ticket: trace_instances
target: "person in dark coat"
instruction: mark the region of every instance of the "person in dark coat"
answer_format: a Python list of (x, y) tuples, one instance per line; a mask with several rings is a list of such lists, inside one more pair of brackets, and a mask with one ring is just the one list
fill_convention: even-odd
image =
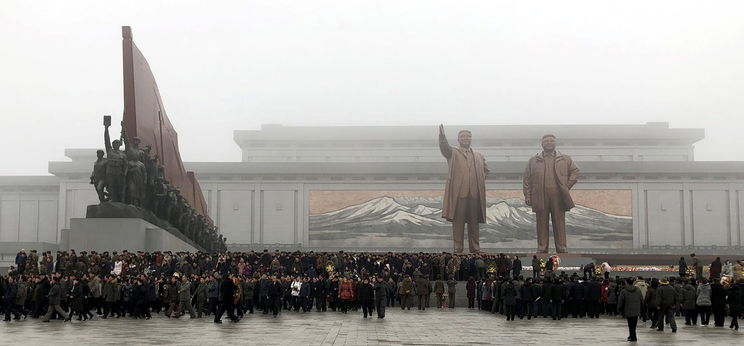
[(238, 322), (239, 318), (234, 314), (235, 307), (234, 300), (234, 296), (237, 289), (233, 281), (232, 275), (229, 275), (226, 279), (222, 280), (222, 281), (219, 287), (220, 295), (220, 304), (217, 313), (215, 314), (214, 323), (222, 323), (221, 318), (224, 313), (227, 313), (229, 319), (233, 322)]
[(47, 295), (48, 303), (48, 308), (46, 313), (41, 320), (44, 322), (49, 322), (55, 310), (60, 316), (65, 316), (67, 313), (60, 307), (62, 293), (60, 285), (54, 277), (52, 277), (50, 290)]
[(15, 320), (19, 320), (22, 313), (23, 315), (22, 308), (16, 305), (15, 302), (18, 295), (18, 284), (13, 276), (8, 276), (7, 281), (5, 285), (4, 300), (5, 317), (4, 321), (11, 321), (10, 317), (12, 313)]
[(468, 301), (468, 308), (471, 309), (475, 308), (475, 304), (474, 300), (476, 295), (476, 283), (473, 277), (470, 277), (466, 284), (467, 297)]
[(281, 299), (283, 292), (283, 288), (278, 278), (274, 275), (271, 283), (268, 287), (268, 304), (272, 311), (274, 317), (278, 316), (279, 308), (281, 303)]
[(540, 261), (535, 254), (533, 257), (531, 264), (532, 264), (533, 274), (533, 279), (536, 278), (540, 277), (541, 265)]
[(729, 306), (730, 311), (730, 315), (732, 318), (729, 328), (736, 330), (739, 330), (738, 318), (741, 314), (744, 303), (744, 279), (739, 279), (738, 283), (732, 283), (730, 288), (729, 288), (727, 301)]
[(83, 298), (84, 300), (83, 288), (80, 282), (77, 278), (73, 278), (73, 285), (68, 295), (70, 300), (70, 312), (65, 322), (70, 321), (75, 313), (79, 314), (77, 320), (87, 320), (87, 316), (83, 310)]
[(518, 256), (515, 256), (515, 258), (512, 263), (512, 275), (515, 281), (516, 280), (518, 279), (521, 273), (522, 268), (522, 264), (521, 261)]
[(367, 318), (368, 315), (371, 316), (374, 305), (374, 287), (370, 284), (369, 279), (365, 278), (359, 285), (357, 288), (358, 294), (358, 301), (362, 308), (363, 312), (363, 317)]
[(384, 281), (383, 277), (378, 277), (378, 281), (373, 285), (375, 304), (375, 308), (377, 311), (378, 318), (384, 319), (385, 315), (385, 310), (387, 298), (387, 286)]
[(534, 312), (532, 311), (535, 299), (534, 287), (532, 283), (532, 279), (528, 278), (525, 282), (520, 288), (520, 292), (521, 300), (523, 305), (522, 310), (522, 316), (526, 315), (528, 320), (530, 320)]
[(687, 265), (685, 260), (684, 257), (680, 257), (679, 261), (678, 262), (678, 273), (680, 278), (685, 278), (687, 275)]
[(683, 312), (685, 319), (685, 325), (697, 325), (697, 312), (696, 308), (697, 292), (694, 279), (690, 279), (690, 281), (686, 282), (682, 288), (681, 295), (681, 303)]
[(637, 341), (636, 329), (638, 318), (641, 313), (641, 309), (643, 298), (639, 288), (633, 285), (632, 279), (626, 282), (626, 287), (622, 290), (618, 298), (618, 310), (627, 320), (629, 331), (628, 341)]
[(563, 315), (563, 310), (562, 308), (564, 300), (567, 295), (567, 290), (562, 280), (556, 279), (554, 284), (551, 287), (550, 299), (551, 303), (551, 311), (553, 320), (560, 320)]
[(18, 274), (23, 275), (26, 268), (26, 265), (28, 257), (25, 252), (25, 249), (21, 249), (19, 253), (16, 255), (15, 260), (16, 267), (18, 271)]
[(718, 281), (712, 281), (710, 287), (711, 285), (711, 304), (714, 317), (714, 323), (715, 327), (723, 327), (725, 322), (726, 292), (724, 286)]
[(299, 299), (301, 302), (303, 312), (309, 312), (311, 309), (313, 301), (311, 293), (312, 293), (311, 284), (308, 277), (304, 277), (300, 286)]
[(514, 321), (517, 292), (513, 283), (511, 279), (502, 286), (502, 293), (505, 309), (505, 313), (508, 321), (510, 320)]
[(722, 267), (722, 263), (720, 257), (716, 257), (716, 258), (711, 264), (709, 268), (709, 273), (711, 281), (712, 280), (721, 278)]
[(589, 318), (599, 318), (600, 302), (602, 291), (602, 289), (598, 278), (592, 278), (586, 287), (586, 305), (587, 313)]
[(648, 309), (648, 316), (651, 321), (651, 329), (656, 328), (659, 320), (659, 316), (658, 301), (656, 291), (659, 285), (657, 280), (653, 280), (647, 288), (646, 296), (645, 296), (643, 305)]
[(674, 317), (674, 308), (679, 302), (677, 292), (669, 283), (668, 279), (665, 277), (660, 280), (659, 288), (656, 290), (657, 298), (659, 305), (657, 308), (659, 311), (658, 331), (663, 331), (665, 320), (671, 327), (673, 333), (676, 333), (677, 327)]
[(569, 301), (571, 312), (573, 318), (577, 318), (580, 315), (583, 319), (584, 313), (585, 295), (586, 291), (585, 287), (573, 276), (571, 282), (568, 287)]

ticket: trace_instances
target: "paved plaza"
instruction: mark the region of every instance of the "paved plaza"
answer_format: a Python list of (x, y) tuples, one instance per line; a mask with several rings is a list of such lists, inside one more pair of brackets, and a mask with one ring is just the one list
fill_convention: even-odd
[[(284, 312), (277, 318), (260, 314), (247, 315), (239, 324), (227, 323), (216, 325), (209, 319), (170, 319), (157, 315), (148, 321), (125, 318), (103, 320), (99, 318), (85, 322), (64, 323), (57, 321), (46, 323), (33, 320), (0, 324), (0, 345), (127, 344), (131, 345), (158, 344), (206, 345), (215, 343), (235, 345), (251, 344), (256, 345), (454, 345), (493, 344), (504, 345), (519, 344), (552, 345), (625, 345), (627, 334), (625, 320), (618, 318), (550, 320), (546, 319), (506, 321), (502, 316), (463, 308), (439, 311), (433, 308), (423, 312), (415, 310), (402, 311), (398, 308), (388, 309), (387, 317), (383, 320), (372, 318), (363, 319), (361, 313), (315, 312), (306, 313)], [(728, 328), (684, 326), (684, 320), (677, 319), (679, 330), (675, 335), (669, 330), (658, 332), (648, 328), (649, 324), (639, 324), (638, 345), (744, 345), (744, 330), (733, 331)]]

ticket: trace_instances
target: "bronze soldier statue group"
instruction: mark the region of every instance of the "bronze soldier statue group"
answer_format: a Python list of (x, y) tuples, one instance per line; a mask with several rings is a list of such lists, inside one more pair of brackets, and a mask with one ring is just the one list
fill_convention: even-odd
[[(280, 312), (293, 313), (360, 311), (365, 318), (376, 312), (379, 319), (386, 318), (386, 308), (398, 306), (404, 310), (455, 309), (457, 292), (464, 289), (469, 308), (482, 310), (484, 316), (500, 314), (508, 320), (542, 318), (627, 318), (629, 327), (629, 341), (637, 340), (635, 332), (639, 318), (661, 332), (667, 324), (676, 333), (675, 316), (683, 316), (689, 328), (696, 325), (698, 315), (703, 326), (713, 313), (715, 327), (723, 327), (728, 314), (730, 328), (738, 330), (738, 318), (742, 317), (744, 301), (744, 262), (740, 261), (706, 277), (680, 277), (646, 281), (639, 277), (602, 276), (593, 271), (568, 273), (559, 270), (550, 259), (544, 269), (535, 255), (532, 262), (533, 276), (523, 276), (521, 260), (502, 254), (407, 253), (285, 252), (264, 252), (178, 253), (164, 252), (78, 253), (74, 251), (25, 255), (25, 251), (20, 251), (16, 262), (23, 265), (0, 277), (1, 309), (6, 321), (24, 321), (28, 316), (47, 322), (53, 319), (80, 320), (130, 317), (148, 319), (157, 314), (171, 318), (183, 317), (200, 318), (210, 315), (215, 323), (221, 323), (224, 314), (234, 323), (255, 312), (276, 317)], [(733, 272), (730, 284), (724, 285), (717, 276), (725, 276)]]
[[(111, 141), (109, 133), (110, 117), (106, 116), (104, 122), (105, 129), (104, 133), (105, 151), (98, 150), (90, 182), (95, 187), (100, 203), (111, 202), (123, 203), (147, 210), (159, 219), (174, 227), (187, 238), (208, 251), (226, 251), (225, 239), (207, 217), (198, 213), (188, 202), (178, 188), (172, 187), (164, 175), (164, 171), (157, 154), (152, 155), (150, 145), (140, 149), (140, 139), (136, 137), (129, 139), (122, 123), (121, 138)], [(119, 149), (124, 143), (124, 150)]]

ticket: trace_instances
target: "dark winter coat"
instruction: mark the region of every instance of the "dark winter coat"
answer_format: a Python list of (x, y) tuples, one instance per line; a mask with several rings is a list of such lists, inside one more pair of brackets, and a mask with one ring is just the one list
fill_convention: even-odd
[(678, 298), (675, 288), (668, 284), (661, 284), (656, 291), (657, 295), (657, 301), (659, 302), (659, 306), (663, 309), (673, 308), (678, 302)]
[(566, 296), (566, 286), (562, 283), (558, 283), (560, 284), (553, 284), (551, 287), (551, 291), (550, 298), (551, 302), (556, 303), (562, 303), (564, 300)]
[(48, 295), (47, 293), (48, 302), (49, 300), (49, 305), (60, 305), (61, 303), (61, 289), (59, 284), (55, 283), (50, 289)]
[(689, 284), (683, 286), (681, 303), (684, 310), (695, 310), (696, 306), (696, 288)]
[(641, 312), (641, 308), (643, 297), (638, 287), (632, 285), (628, 285), (621, 291), (618, 300), (618, 311), (625, 317), (635, 317), (639, 316)]
[(502, 286), (502, 297), (505, 305), (515, 305), (516, 303), (516, 299), (517, 293), (515, 288), (513, 284), (509, 283), (507, 283)]

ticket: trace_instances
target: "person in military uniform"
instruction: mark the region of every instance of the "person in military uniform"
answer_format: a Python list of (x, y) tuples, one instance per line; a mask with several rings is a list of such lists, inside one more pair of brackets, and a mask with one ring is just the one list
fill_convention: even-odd
[(196, 315), (191, 304), (191, 282), (188, 280), (187, 275), (182, 275), (181, 280), (177, 285), (178, 299), (179, 302), (177, 310), (177, 315), (184, 315), (187, 309), (189, 313), (191, 319), (196, 318)]

